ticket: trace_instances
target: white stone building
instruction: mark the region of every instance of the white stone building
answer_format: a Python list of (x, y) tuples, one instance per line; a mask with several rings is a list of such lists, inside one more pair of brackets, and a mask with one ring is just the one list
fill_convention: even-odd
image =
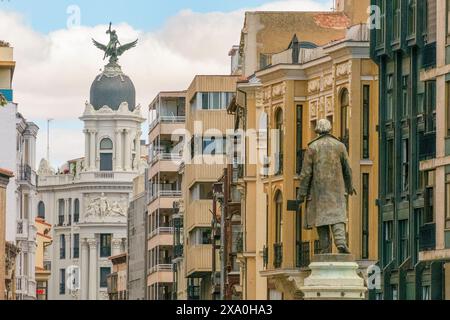
[(20, 249), (16, 262), (16, 299), (21, 300), (35, 299), (36, 295), (35, 266), (36, 235), (35, 218), (37, 216), (35, 159), (36, 145), (36, 138), (39, 128), (33, 123), (26, 120), (18, 111), (18, 105), (13, 100), (12, 82), (15, 65), (13, 58), (13, 48), (0, 42), (0, 98), (6, 101), (6, 106), (0, 106), (0, 166), (13, 172), (14, 176), (9, 183), (7, 189), (6, 241), (13, 243)]
[(112, 265), (108, 257), (125, 252), (127, 232), (127, 211), (132, 191), (132, 180), (146, 168), (146, 150), (141, 140), (141, 125), (145, 120), (141, 115), (140, 106), (135, 105), (135, 88), (129, 77), (122, 73), (120, 66), (110, 62), (92, 84), (90, 95), (90, 103), (86, 103), (85, 110), (80, 119), (84, 122), (85, 154), (83, 158), (70, 161), (55, 174), (44, 159), (40, 164), (38, 184), (39, 200), (45, 208), (46, 220), (53, 225), (53, 244), (49, 249), (47, 258), (51, 264), (52, 275), (49, 284), (49, 299), (67, 300), (72, 299), (94, 300), (101, 299), (108, 299), (106, 278), (111, 272)]

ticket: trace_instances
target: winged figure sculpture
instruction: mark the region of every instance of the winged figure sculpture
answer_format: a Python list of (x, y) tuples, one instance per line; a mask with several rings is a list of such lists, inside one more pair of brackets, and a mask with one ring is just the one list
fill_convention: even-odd
[(104, 52), (104, 59), (110, 57), (109, 63), (117, 63), (119, 57), (126, 51), (136, 46), (138, 41), (138, 39), (132, 42), (122, 45), (118, 39), (117, 35), (116, 30), (112, 30), (112, 23), (110, 23), (109, 28), (106, 33), (110, 35), (110, 40), (107, 46), (100, 43), (93, 39), (92, 40), (95, 46)]

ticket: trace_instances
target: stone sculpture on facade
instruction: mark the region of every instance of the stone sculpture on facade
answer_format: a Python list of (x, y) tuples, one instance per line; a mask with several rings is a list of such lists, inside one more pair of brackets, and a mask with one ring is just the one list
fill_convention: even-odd
[(117, 200), (110, 201), (106, 196), (102, 192), (101, 196), (93, 199), (88, 203), (85, 216), (86, 220), (101, 219), (112, 217), (126, 217), (125, 211), (122, 205), (121, 206)]

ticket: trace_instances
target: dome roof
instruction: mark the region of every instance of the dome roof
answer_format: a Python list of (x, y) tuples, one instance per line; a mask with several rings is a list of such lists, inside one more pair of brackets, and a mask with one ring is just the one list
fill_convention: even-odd
[(118, 110), (120, 105), (124, 102), (128, 102), (128, 107), (130, 111), (134, 111), (136, 103), (136, 93), (134, 85), (130, 78), (122, 73), (118, 65), (114, 66), (107, 65), (104, 71), (96, 77), (91, 86), (90, 93), (90, 102), (96, 111), (106, 105), (113, 110)]

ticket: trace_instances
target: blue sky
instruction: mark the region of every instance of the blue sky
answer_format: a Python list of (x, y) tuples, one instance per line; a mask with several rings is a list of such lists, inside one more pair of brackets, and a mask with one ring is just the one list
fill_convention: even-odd
[[(91, 45), (91, 36), (102, 42), (107, 42), (106, 25), (112, 21), (121, 39), (133, 40), (139, 38), (139, 45), (121, 59), (125, 72), (130, 74), (137, 89), (137, 101), (142, 105), (145, 117), (148, 104), (159, 91), (186, 89), (195, 74), (227, 74), (229, 70), (229, 58), (227, 54), (231, 46), (238, 43), (243, 22), (245, 10), (331, 10), (332, 0), (167, 0), (163, 1), (145, 0), (0, 0), (0, 39), (10, 42), (14, 49), (14, 56), (17, 63), (13, 83), (15, 102), (19, 103), (19, 110), (28, 120), (36, 123), (41, 129), (38, 135), (37, 160), (46, 155), (46, 117), (55, 119), (51, 125), (51, 159), (53, 164), (59, 166), (67, 160), (82, 156), (84, 149), (83, 124), (78, 118), (84, 110), (84, 103), (89, 97), (89, 89), (93, 79), (103, 65), (100, 52)], [(80, 28), (67, 28), (71, 14), (67, 9), (75, 5), (80, 11)], [(143, 124), (144, 139), (148, 125)]]
[[(145, 31), (151, 31), (163, 25), (167, 18), (174, 15), (181, 10), (186, 9), (204, 13), (207, 12), (219, 11), (226, 12), (236, 10), (245, 7), (253, 7), (272, 2), (271, 0), (172, 0), (163, 1), (135, 0), (130, 1), (90, 0), (0, 0), (0, 8), (21, 12), (34, 29), (44, 33), (66, 27), (67, 14), (66, 11), (70, 5), (77, 5), (81, 11), (81, 24), (87, 26), (93, 26), (110, 20), (114, 23), (126, 22), (136, 28)], [(318, 0), (317, 2), (325, 3), (329, 0)]]

